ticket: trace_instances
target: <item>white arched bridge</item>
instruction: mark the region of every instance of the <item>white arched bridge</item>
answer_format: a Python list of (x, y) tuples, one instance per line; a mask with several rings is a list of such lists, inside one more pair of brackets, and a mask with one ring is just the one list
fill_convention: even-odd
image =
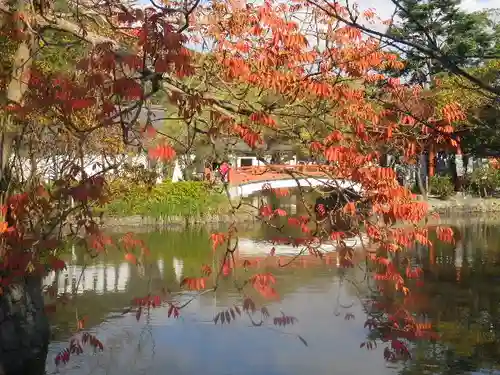
[(282, 165), (284, 166), (270, 165), (272, 166), (244, 167), (237, 168), (229, 170), (229, 180), (230, 188), (229, 193), (231, 198), (242, 197), (248, 197), (254, 193), (268, 189), (287, 189), (301, 187), (313, 187), (321, 186), (344, 189), (351, 189), (360, 194), (362, 189), (360, 184), (344, 179), (334, 179), (328, 178), (321, 165)]

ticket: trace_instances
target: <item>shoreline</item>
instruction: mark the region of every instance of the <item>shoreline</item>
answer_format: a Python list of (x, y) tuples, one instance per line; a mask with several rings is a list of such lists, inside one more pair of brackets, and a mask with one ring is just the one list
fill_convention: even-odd
[[(245, 211), (241, 211), (233, 215), (209, 215), (201, 217), (191, 217), (173, 216), (165, 218), (144, 217), (137, 215), (124, 217), (108, 216), (103, 219), (104, 225), (104, 229), (123, 229), (132, 228), (135, 230), (142, 227), (151, 230), (151, 227), (158, 228), (167, 228), (175, 230), (182, 230), (190, 226), (202, 226), (215, 227), (223, 225), (228, 225), (232, 223), (243, 224), (252, 224), (259, 221), (252, 213)], [(429, 205), (429, 213), (437, 213), (443, 215), (475, 215), (489, 213), (493, 214), (497, 213), (500, 214), (500, 198), (487, 198), (465, 197), (460, 196), (450, 198), (446, 200), (441, 200), (430, 196), (427, 201)]]
[(500, 198), (482, 198), (466, 196), (456, 196), (445, 200), (429, 197), (427, 201), (429, 205), (429, 212), (435, 212), (441, 214), (457, 215), (464, 214), (498, 213), (500, 213)]
[(227, 215), (209, 215), (201, 217), (193, 217), (173, 216), (165, 218), (143, 217), (138, 215), (122, 217), (110, 216), (103, 218), (104, 225), (103, 226), (104, 229), (133, 228), (135, 229), (143, 227), (149, 230), (152, 228), (166, 228), (174, 230), (183, 230), (188, 227), (204, 226), (209, 227), (217, 227), (223, 225), (229, 225), (233, 222), (239, 224), (252, 224), (259, 221), (256, 217), (247, 212), (240, 212), (233, 215), (225, 214)]

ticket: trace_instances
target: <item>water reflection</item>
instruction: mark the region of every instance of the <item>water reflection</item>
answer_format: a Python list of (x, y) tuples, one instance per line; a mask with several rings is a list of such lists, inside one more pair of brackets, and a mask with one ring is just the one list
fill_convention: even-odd
[[(306, 371), (322, 374), (330, 374), (334, 368), (345, 374), (360, 374), (377, 367), (381, 375), (387, 373), (381, 354), (359, 352), (359, 343), (363, 338), (363, 309), (358, 298), (359, 290), (347, 282), (339, 283), (343, 271), (338, 268), (333, 257), (327, 264), (310, 259), (298, 267), (274, 268), (281, 301), (267, 304), (271, 316), (279, 316), (282, 311), (297, 318), (298, 324), (285, 328), (273, 326), (253, 327), (249, 319), (242, 317), (225, 326), (214, 325), (212, 319), (217, 312), (235, 304), (241, 304), (242, 298), (229, 283), (222, 282), (217, 292), (200, 296), (183, 311), (179, 320), (169, 319), (167, 310), (162, 308), (153, 310), (149, 321), (136, 321), (134, 315), (122, 315), (121, 311), (133, 297), (147, 295), (150, 282), (157, 288), (167, 284), (174, 291), (182, 277), (197, 274), (201, 264), (211, 264), (212, 255), (208, 232), (154, 233), (144, 235), (155, 261), (142, 278), (135, 267), (124, 268), (118, 255), (114, 262), (109, 258), (102, 263), (89, 266), (84, 270), (82, 287), (74, 302), (80, 314), (88, 314), (95, 331), (106, 347), (105, 353), (97, 355), (86, 354), (74, 358), (63, 371), (70, 374), (163, 374), (166, 369), (175, 374), (278, 374), (301, 374)], [(45, 281), (61, 282), (61, 290), (69, 290), (71, 284), (75, 285), (75, 275), (82, 267), (83, 258), (78, 255), (77, 264)], [(67, 344), (68, 333), (62, 332), (51, 346), (50, 359)], [(71, 317), (57, 311), (52, 320), (55, 326), (70, 326)], [(349, 312), (354, 313), (358, 320), (344, 321), (345, 310), (342, 306), (350, 306)], [(364, 273), (360, 270), (347, 270), (349, 277), (363, 280)], [(254, 254), (240, 254), (240, 260), (262, 255), (258, 250), (262, 247), (256, 243)], [(306, 339), (310, 347), (305, 347), (297, 335)], [(54, 371), (54, 366), (49, 359), (48, 372)], [(264, 301), (254, 296), (257, 303)]]
[(63, 294), (67, 293), (76, 294), (80, 294), (91, 291), (99, 294), (121, 292), (125, 292), (131, 275), (129, 263), (123, 262), (118, 265), (101, 263), (89, 266), (70, 265), (64, 270), (56, 272), (52, 272), (43, 279), (43, 286), (52, 286), (55, 282), (57, 286), (57, 294)]
[[(181, 278), (199, 274), (200, 264), (212, 264), (212, 252), (206, 231), (166, 232), (143, 234), (154, 260), (143, 274), (122, 261), (121, 255), (110, 254), (102, 263), (90, 264), (84, 268), (84, 259), (78, 254), (74, 263), (65, 272), (49, 275), (45, 283), (54, 283), (60, 291), (68, 292), (77, 285), (77, 276), (83, 271), (75, 303), (79, 312), (92, 318), (90, 325), (106, 346), (105, 352), (98, 355), (87, 354), (73, 359), (64, 372), (71, 374), (164, 374), (244, 375), (256, 373), (268, 375), (337, 374), (411, 375), (424, 374), (467, 374), (500, 368), (500, 236), (499, 225), (484, 223), (472, 225), (463, 222), (454, 227), (456, 234), (454, 244), (436, 243), (432, 249), (417, 245), (410, 252), (412, 265), (424, 268), (424, 283), (414, 287), (403, 303), (420, 324), (430, 324), (442, 337), (436, 342), (420, 341), (411, 346), (413, 360), (389, 366), (382, 357), (383, 344), (372, 351), (358, 348), (370, 332), (365, 327), (365, 302), (379, 298), (372, 293), (363, 268), (339, 269), (335, 254), (321, 262), (306, 257), (296, 262), (297, 266), (271, 269), (276, 277), (281, 301), (267, 304), (272, 316), (278, 316), (281, 311), (298, 318), (298, 325), (282, 328), (271, 326), (253, 327), (248, 319), (238, 319), (226, 326), (214, 325), (211, 319), (221, 310), (242, 301), (231, 285), (223, 282), (217, 292), (200, 296), (183, 311), (180, 320), (169, 319), (167, 309), (153, 309), (150, 320), (137, 322), (133, 315), (122, 315), (121, 311), (133, 297), (146, 295), (151, 288), (157, 289), (167, 285), (176, 293)], [(51, 356), (66, 345), (70, 324), (74, 316), (59, 310), (51, 320), (61, 330), (51, 347)], [(269, 229), (257, 229), (240, 233), (247, 237), (247, 252), (239, 254), (241, 260), (262, 255), (267, 247), (251, 242), (258, 238), (275, 236)], [(297, 334), (308, 340), (308, 348), (297, 339)], [(345, 320), (345, 315), (353, 313), (355, 320)], [(270, 270), (271, 264), (262, 264), (264, 270)], [(49, 371), (55, 370), (49, 361)]]
[(496, 285), (500, 277), (500, 254), (499, 249), (500, 239), (499, 224), (482, 222), (470, 219), (473, 224), (462, 223), (454, 226), (455, 240), (453, 244), (440, 243), (433, 249), (422, 249), (420, 258), (425, 272), (424, 283), (414, 290), (406, 305), (412, 313), (426, 318), (440, 335), (440, 339), (435, 342), (423, 341), (414, 346), (413, 352), (414, 356), (412, 361), (407, 362), (401, 371), (402, 374), (467, 374), (492, 371), (500, 368), (500, 303), (500, 287)]

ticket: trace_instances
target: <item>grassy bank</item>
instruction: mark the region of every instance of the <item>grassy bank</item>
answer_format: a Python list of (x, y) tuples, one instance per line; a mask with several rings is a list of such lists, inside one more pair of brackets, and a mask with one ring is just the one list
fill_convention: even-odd
[(187, 181), (174, 183), (170, 182), (165, 182), (156, 185), (151, 188), (143, 185), (129, 186), (124, 186), (116, 185), (112, 187), (113, 191), (113, 200), (105, 206), (104, 210), (107, 216), (118, 217), (130, 217), (137, 216), (155, 219), (167, 220), (172, 217), (197, 218), (208, 216), (217, 215), (227, 211), (228, 204), (227, 197), (204, 182)]

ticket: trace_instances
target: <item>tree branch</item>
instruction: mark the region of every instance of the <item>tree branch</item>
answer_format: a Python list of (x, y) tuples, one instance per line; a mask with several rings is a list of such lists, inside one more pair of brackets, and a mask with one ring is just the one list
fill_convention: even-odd
[(489, 85), (468, 73), (455, 64), (445, 55), (438, 49), (435, 50), (401, 38), (371, 29), (360, 24), (356, 21), (352, 21), (339, 14), (334, 7), (328, 4), (329, 9), (313, 0), (307, 0), (307, 2), (321, 10), (326, 14), (339, 20), (347, 25), (358, 29), (370, 36), (376, 36), (380, 38), (385, 38), (391, 40), (396, 43), (410, 47), (438, 61), (447, 69), (452, 73), (464, 77), (482, 89), (497, 96), (500, 96), (500, 88)]

